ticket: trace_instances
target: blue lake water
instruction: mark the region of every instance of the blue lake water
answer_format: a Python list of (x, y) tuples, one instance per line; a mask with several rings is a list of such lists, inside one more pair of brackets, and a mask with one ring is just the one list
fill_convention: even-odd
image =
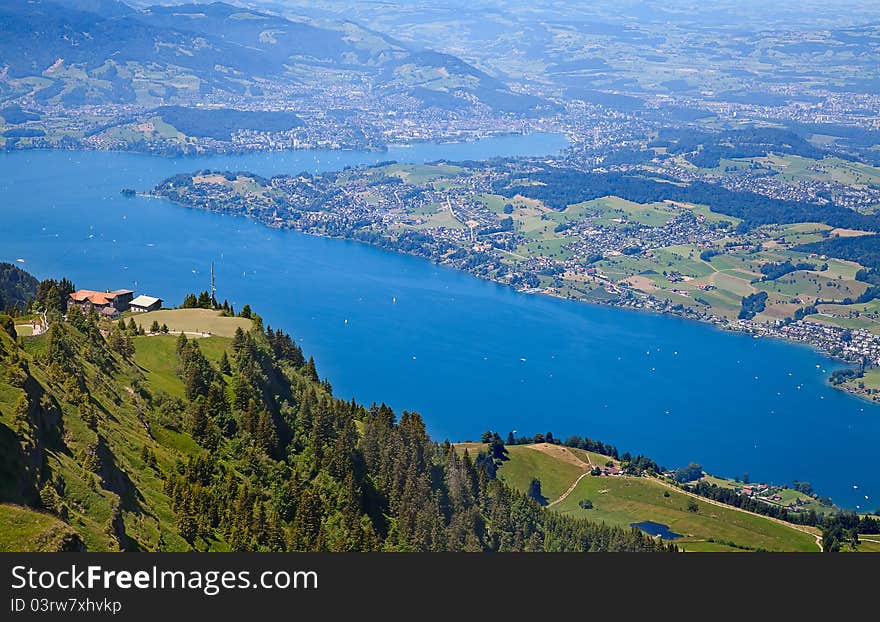
[(631, 523), (630, 526), (637, 528), (651, 536), (659, 536), (664, 540), (673, 540), (681, 538), (682, 535), (671, 531), (667, 525), (651, 521), (644, 521), (637, 523)]
[(566, 144), (558, 135), (531, 135), (460, 145), (421, 145), (380, 153), (296, 152), (223, 157), (167, 159), (134, 154), (42, 151), (0, 155), (0, 260), (25, 259), (24, 267), (41, 278), (67, 276), (82, 288), (130, 287), (177, 305), (187, 292), (208, 289), (210, 262), (215, 261), (219, 294), (239, 307), (247, 301), (270, 323), (293, 333), (317, 360), (319, 373), (330, 378), (338, 395), (421, 412), (435, 438), (475, 439), (487, 428), (528, 434), (551, 431), (561, 437), (575, 433), (613, 443), (623, 450), (650, 455), (666, 467), (697, 461), (713, 473), (782, 483), (801, 478), (843, 506), (874, 510), (880, 505), (880, 470), (876, 461), (880, 438), (880, 408), (828, 387), (825, 380), (837, 364), (806, 347), (722, 332), (706, 325), (674, 318), (516, 293), (510, 289), (413, 258), (354, 243), (273, 230), (245, 219), (190, 210), (156, 199), (122, 197), (120, 188), (146, 189), (167, 175), (201, 168), (249, 170), (262, 174), (322, 170), (392, 159), (412, 162), (552, 153)]

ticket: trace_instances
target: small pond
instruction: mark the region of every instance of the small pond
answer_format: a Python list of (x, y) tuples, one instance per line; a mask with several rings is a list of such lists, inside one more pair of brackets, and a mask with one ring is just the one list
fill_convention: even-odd
[(642, 521), (644, 522), (632, 523), (629, 526), (637, 528), (646, 533), (652, 536), (659, 536), (665, 540), (674, 540), (683, 537), (682, 535), (671, 531), (668, 525), (650, 521)]

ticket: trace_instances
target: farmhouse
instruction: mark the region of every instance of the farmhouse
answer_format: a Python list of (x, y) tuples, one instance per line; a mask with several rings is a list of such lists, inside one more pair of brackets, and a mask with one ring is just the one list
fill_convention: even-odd
[(162, 306), (162, 299), (144, 295), (140, 295), (131, 301), (130, 305), (130, 310), (134, 313), (138, 313), (159, 310)]
[(597, 468), (599, 468), (601, 475), (610, 476), (616, 476), (621, 475), (622, 471), (621, 469), (615, 466), (601, 466)]
[(101, 292), (89, 290), (79, 290), (69, 295), (68, 305), (79, 306), (86, 314), (93, 309), (102, 316), (113, 317), (124, 311), (128, 310), (133, 298), (134, 291), (128, 290), (120, 290)]

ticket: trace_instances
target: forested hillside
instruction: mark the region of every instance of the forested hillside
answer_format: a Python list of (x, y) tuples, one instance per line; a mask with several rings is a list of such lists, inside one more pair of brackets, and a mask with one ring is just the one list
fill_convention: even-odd
[(23, 310), (27, 302), (36, 296), (38, 283), (36, 278), (13, 264), (7, 263), (0, 263), (0, 310)]
[[(196, 338), (140, 329), (134, 322), (102, 322), (71, 307), (63, 320), (58, 297), (47, 300), (50, 327), (43, 335), (19, 339), (0, 328), (0, 507), (8, 518), (0, 529), (0, 549), (177, 550), (345, 551), (349, 550), (592, 551), (616, 550), (651, 551), (673, 548), (626, 527), (611, 527), (553, 513), (497, 480), (485, 461), (457, 454), (450, 444), (431, 441), (418, 414), (405, 412), (398, 417), (387, 406), (366, 407), (333, 397), (330, 382), (320, 380), (314, 365), (286, 332), (264, 327), (259, 317), (250, 314), (251, 330), (236, 329), (231, 337)], [(58, 535), (56, 539), (37, 537), (37, 531)]]

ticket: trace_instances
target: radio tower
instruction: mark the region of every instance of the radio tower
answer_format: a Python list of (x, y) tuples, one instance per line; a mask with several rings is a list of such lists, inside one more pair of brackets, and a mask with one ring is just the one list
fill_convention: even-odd
[(217, 308), (216, 296), (215, 275), (214, 268), (214, 264), (212, 260), (211, 267), (211, 303), (213, 308)]

